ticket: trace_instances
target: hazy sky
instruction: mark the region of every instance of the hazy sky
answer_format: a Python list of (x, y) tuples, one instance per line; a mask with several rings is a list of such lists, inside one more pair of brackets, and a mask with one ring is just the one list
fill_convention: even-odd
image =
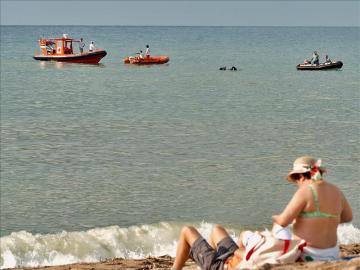
[(25, 0), (21, 1), (13, 0), (1, 0), (1, 25), (8, 25), (138, 25), (196, 25), (225, 26), (229, 25), (252, 26), (360, 26), (360, 1), (297, 1), (293, 0), (273, 1), (268, 0), (264, 1), (214, 1), (199, 0), (195, 1), (176, 1), (172, 0), (154, 1), (149, 0), (141, 1), (114, 1), (88, 0), (78, 1), (64, 0), (60, 1), (54, 0), (45, 0), (39, 1)]

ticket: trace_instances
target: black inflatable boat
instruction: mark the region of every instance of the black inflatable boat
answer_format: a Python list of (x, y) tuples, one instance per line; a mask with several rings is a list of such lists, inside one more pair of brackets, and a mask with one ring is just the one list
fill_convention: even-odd
[(299, 64), (295, 67), (299, 70), (319, 70), (336, 69), (340, 69), (343, 65), (344, 64), (340, 61), (335, 61), (337, 62), (320, 63), (319, 65), (311, 64)]

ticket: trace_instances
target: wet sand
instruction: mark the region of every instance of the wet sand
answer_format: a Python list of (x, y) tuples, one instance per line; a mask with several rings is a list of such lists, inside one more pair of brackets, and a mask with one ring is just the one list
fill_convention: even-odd
[[(79, 263), (67, 265), (53, 266), (34, 268), (29, 267), (17, 268), (15, 269), (32, 270), (36, 269), (41, 270), (150, 270), (169, 269), (172, 265), (174, 258), (167, 256), (161, 256), (159, 257), (151, 257), (144, 259), (124, 259), (118, 258), (97, 263)], [(260, 269), (266, 270), (271, 269), (282, 270), (305, 269), (309, 269), (313, 270), (317, 269), (326, 270), (334, 270), (343, 269), (360, 270), (360, 243), (356, 244), (346, 245), (341, 245), (341, 257), (356, 257), (349, 261), (319, 262), (298, 263), (283, 265), (265, 265)], [(186, 270), (198, 270), (197, 266), (192, 261), (188, 261), (186, 265), (183, 269)]]

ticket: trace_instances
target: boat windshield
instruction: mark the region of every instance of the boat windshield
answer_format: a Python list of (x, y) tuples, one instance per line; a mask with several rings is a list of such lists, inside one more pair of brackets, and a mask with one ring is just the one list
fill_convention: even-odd
[(65, 54), (69, 54), (73, 53), (72, 45), (72, 41), (65, 41), (64, 52)]

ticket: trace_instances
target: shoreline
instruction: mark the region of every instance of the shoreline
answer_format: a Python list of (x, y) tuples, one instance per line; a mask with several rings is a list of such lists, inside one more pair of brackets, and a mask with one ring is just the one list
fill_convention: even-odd
[[(107, 270), (129, 270), (170, 269), (175, 258), (166, 255), (164, 256), (154, 257), (150, 257), (143, 259), (129, 259), (117, 258), (95, 263), (79, 263), (53, 266), (31, 267), (9, 268), (6, 269), (29, 270)], [(282, 270), (303, 269), (309, 269), (313, 270), (317, 269), (330, 270), (347, 269), (356, 270), (360, 270), (360, 243), (354, 244), (340, 245), (341, 257), (354, 257), (350, 260), (346, 261), (342, 261), (306, 262), (307, 263), (302, 262), (283, 265), (265, 265), (260, 268), (265, 270), (272, 269)], [(186, 270), (196, 270), (198, 269), (195, 263), (189, 260), (183, 269)]]

